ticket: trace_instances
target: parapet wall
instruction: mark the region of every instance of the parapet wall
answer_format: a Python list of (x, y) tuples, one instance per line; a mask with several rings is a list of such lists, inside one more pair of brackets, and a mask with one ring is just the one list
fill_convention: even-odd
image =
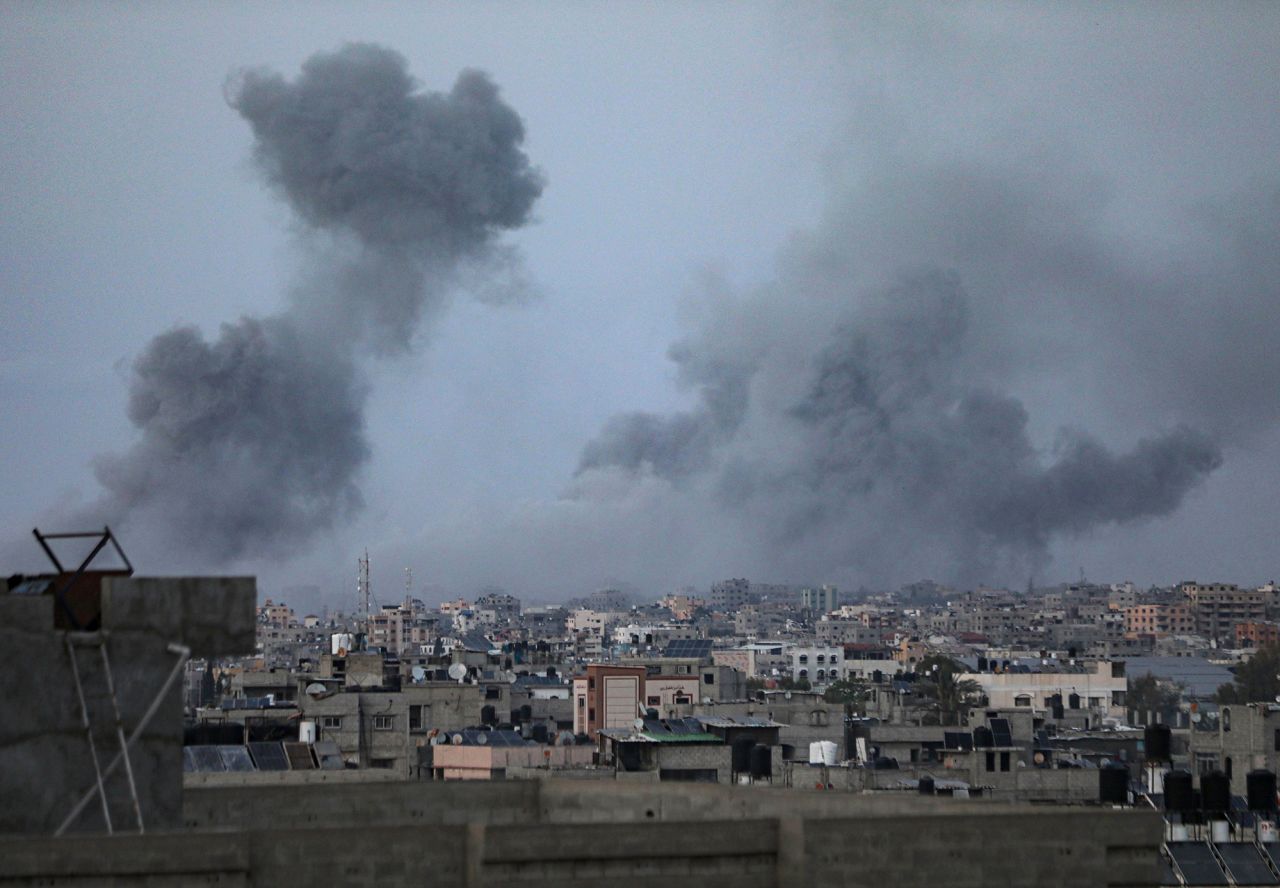
[(187, 791), (188, 832), (140, 836), (0, 839), (0, 885), (64, 884), (95, 874), (103, 885), (146, 885), (414, 884), (450, 886), (595, 886), (612, 879), (639, 888), (669, 888), (674, 880), (719, 879), (736, 887), (785, 888), (836, 885), (954, 886), (1031, 885), (1048, 888), (1157, 885), (1161, 820), (1154, 811), (1036, 808), (905, 796), (889, 798), (702, 785), (583, 783), (542, 781), (210, 788)]
[[(132, 734), (159, 694), (159, 708), (129, 753), (144, 824), (148, 829), (174, 827), (180, 823), (182, 782), (182, 674), (162, 694), (158, 693), (183, 657), (168, 646), (181, 645), (196, 657), (244, 654), (254, 649), (256, 586), (254, 578), (135, 578), (108, 575), (100, 581), (101, 634), (81, 636), (75, 652), (100, 762), (105, 769), (121, 750), (97, 637), (105, 641), (125, 735)], [(0, 816), (0, 833), (53, 833), (96, 780), (67, 646), (68, 634), (55, 628), (54, 596), (0, 594), (0, 688)], [(138, 828), (124, 767), (118, 765), (105, 782), (111, 820), (116, 829)], [(70, 828), (78, 830), (105, 831), (103, 808), (95, 797)]]

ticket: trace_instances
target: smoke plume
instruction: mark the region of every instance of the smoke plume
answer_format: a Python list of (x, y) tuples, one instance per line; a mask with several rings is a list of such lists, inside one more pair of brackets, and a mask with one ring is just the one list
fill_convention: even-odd
[[(573, 498), (586, 502), (608, 502), (662, 482), (669, 492), (658, 512), (687, 515), (690, 502), (702, 503), (704, 525), (738, 534), (766, 570), (900, 581), (915, 571), (966, 584), (1043, 571), (1054, 539), (1169, 515), (1223, 460), (1220, 434), (1244, 422), (1224, 405), (1167, 411), (1174, 420), (1112, 448), (1072, 423), (1063, 426), (1052, 443), (1036, 445), (1030, 409), (1009, 385), (1036, 375), (1036, 359), (1020, 352), (1019, 336), (1044, 332), (1042, 317), (1085, 304), (1097, 314), (1098, 343), (1112, 343), (1105, 323), (1136, 339), (1150, 336), (1151, 316), (1125, 328), (1135, 297), (1175, 298), (1173, 279), (1147, 275), (1091, 230), (1074, 207), (1037, 187), (1022, 188), (1016, 171), (925, 170), (908, 187), (896, 181), (897, 214), (879, 206), (874, 185), (859, 194), (868, 204), (836, 205), (821, 229), (799, 240), (780, 262), (779, 276), (672, 351), (683, 380), (697, 389), (697, 406), (671, 416), (629, 414), (613, 418), (581, 453)], [(1172, 367), (1166, 355), (1155, 372), (1116, 381), (1174, 409), (1177, 389), (1206, 367)], [(1216, 303), (1221, 313), (1265, 299), (1263, 286)], [(1218, 269), (1201, 268), (1183, 286), (1206, 286)], [(1245, 264), (1250, 270), (1268, 262), (1259, 249)], [(966, 275), (980, 282), (977, 295), (966, 286)]]
[(366, 393), (360, 367), (370, 353), (408, 348), (423, 316), (440, 303), (458, 272), (511, 261), (498, 236), (525, 223), (544, 183), (522, 150), (523, 122), (482, 72), (464, 71), (448, 93), (419, 92), (402, 56), (382, 47), (354, 44), (309, 58), (294, 81), (268, 71), (244, 71), (227, 82), (227, 100), (252, 128), (256, 166), (301, 222), (314, 264), (296, 286), (284, 313), (226, 324), (212, 342), (192, 328), (179, 328), (155, 338), (134, 362), (128, 416), (141, 435), (129, 452), (98, 459), (97, 475), (107, 494), (90, 511), (113, 520), (142, 521), (185, 550), (221, 561), (296, 546), (360, 508), (359, 471), (369, 457), (363, 415)]

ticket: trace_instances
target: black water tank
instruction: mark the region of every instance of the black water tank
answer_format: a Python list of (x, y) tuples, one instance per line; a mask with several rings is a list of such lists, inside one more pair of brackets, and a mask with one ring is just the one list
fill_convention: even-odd
[(1065, 717), (1065, 709), (1060, 701), (1052, 706), (1052, 713), (1055, 720), (1063, 720)]
[(1099, 800), (1105, 804), (1127, 804), (1128, 798), (1129, 773), (1127, 767), (1113, 764), (1099, 769)]
[(767, 778), (771, 777), (772, 769), (771, 764), (772, 756), (770, 747), (762, 744), (755, 744), (750, 751), (750, 774), (753, 779)]
[(656, 720), (660, 718), (659, 710), (655, 708), (646, 708), (645, 713), (645, 719)]
[(1073, 692), (1068, 698), (1069, 708), (1073, 710), (1077, 710), (1080, 708), (1081, 698), (1078, 694)]
[(751, 753), (755, 743), (752, 738), (740, 737), (732, 743), (732, 770), (737, 773), (744, 774), (749, 773), (751, 764)]
[(1201, 785), (1202, 807), (1205, 812), (1221, 814), (1229, 810), (1231, 792), (1229, 779), (1223, 771), (1215, 770), (1201, 776)]
[(522, 721), (528, 721), (532, 720), (532, 706), (527, 704), (521, 706), (519, 709), (519, 716)]
[(481, 721), (482, 725), (491, 725), (496, 724), (497, 719), (495, 706), (487, 705), (482, 707), (481, 712)]
[(546, 725), (542, 723), (535, 723), (532, 727), (531, 737), (536, 743), (545, 744), (548, 739), (548, 729)]
[(874, 684), (879, 684), (883, 682), (884, 678), (883, 672), (877, 669), (872, 671), (872, 680)]
[(784, 761), (792, 761), (795, 757), (795, 746), (792, 744), (781, 744), (781, 753)]
[(1193, 810), (1197, 807), (1194, 797), (1192, 776), (1190, 772), (1185, 770), (1172, 770), (1165, 775), (1164, 782), (1164, 806), (1166, 811), (1186, 812)]
[(988, 667), (988, 662), (986, 657), (978, 657), (977, 662), (977, 671), (981, 673), (986, 672)]
[(1248, 807), (1250, 811), (1261, 812), (1275, 811), (1276, 807), (1276, 800), (1277, 778), (1275, 773), (1262, 769), (1257, 769), (1248, 773), (1246, 778)]
[(975, 748), (990, 748), (994, 746), (994, 735), (990, 728), (983, 726), (977, 726), (973, 732), (973, 739)]
[(1160, 724), (1154, 724), (1146, 727), (1144, 735), (1145, 760), (1149, 762), (1171, 762), (1171, 731), (1168, 725)]
[(935, 795), (935, 781), (931, 776), (925, 775), (920, 778), (918, 783), (919, 793), (922, 795)]

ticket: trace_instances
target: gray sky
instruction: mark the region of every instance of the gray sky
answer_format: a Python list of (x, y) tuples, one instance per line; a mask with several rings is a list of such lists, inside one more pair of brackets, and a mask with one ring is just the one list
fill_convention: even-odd
[[(413, 348), (357, 357), (369, 458), (355, 473), (364, 508), (280, 549), (226, 560), (177, 548), (142, 518), (108, 516), (142, 570), (253, 570), (265, 590), (315, 583), (333, 605), (353, 598), (355, 557), (370, 548), (376, 592), (398, 596), (404, 566), (434, 595), (497, 584), (530, 598), (566, 598), (616, 578), (653, 593), (739, 574), (770, 581), (888, 584), (923, 578), (1021, 583), (1069, 578), (1262, 581), (1276, 572), (1269, 506), (1280, 492), (1280, 367), (1276, 362), (1280, 131), (1273, 90), (1280, 77), (1280, 12), (1272, 5), (586, 5), (5, 5), (0, 8), (0, 295), (4, 308), (4, 534), (12, 567), (38, 567), (29, 527), (58, 525), (102, 500), (94, 460), (132, 452), (140, 437), (126, 413), (133, 362), (155, 336), (187, 323), (216, 338), (220, 324), (284, 313), (301, 282), (322, 275), (314, 238), (253, 162), (254, 132), (223, 96), (228, 74), (260, 65), (292, 81), (307, 58), (361, 40), (399, 52), (424, 90), (448, 91), (463, 68), (484, 70), (525, 123), (524, 151), (546, 180), (529, 224), (499, 238), (519, 251), (520, 299), (493, 304), (494, 268), (482, 261), (411, 330)], [(962, 405), (1020, 405), (1025, 424), (1001, 433)], [(647, 412), (646, 435), (610, 436), (611, 418)], [(918, 283), (934, 273), (958, 282), (956, 292)], [(954, 325), (933, 322), (954, 299)]]

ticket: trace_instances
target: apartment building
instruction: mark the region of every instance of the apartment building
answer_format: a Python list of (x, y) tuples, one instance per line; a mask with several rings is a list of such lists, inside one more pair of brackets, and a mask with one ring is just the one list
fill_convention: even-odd
[(1272, 595), (1260, 589), (1241, 589), (1233, 584), (1200, 584), (1194, 581), (1182, 583), (1179, 588), (1195, 615), (1196, 633), (1212, 640), (1220, 642), (1234, 642), (1235, 636), (1234, 627), (1236, 623), (1266, 620), (1267, 604)]
[(1147, 604), (1135, 605), (1124, 609), (1124, 626), (1126, 635), (1149, 635), (1164, 637), (1169, 635), (1192, 634), (1196, 632), (1196, 615), (1190, 604)]

